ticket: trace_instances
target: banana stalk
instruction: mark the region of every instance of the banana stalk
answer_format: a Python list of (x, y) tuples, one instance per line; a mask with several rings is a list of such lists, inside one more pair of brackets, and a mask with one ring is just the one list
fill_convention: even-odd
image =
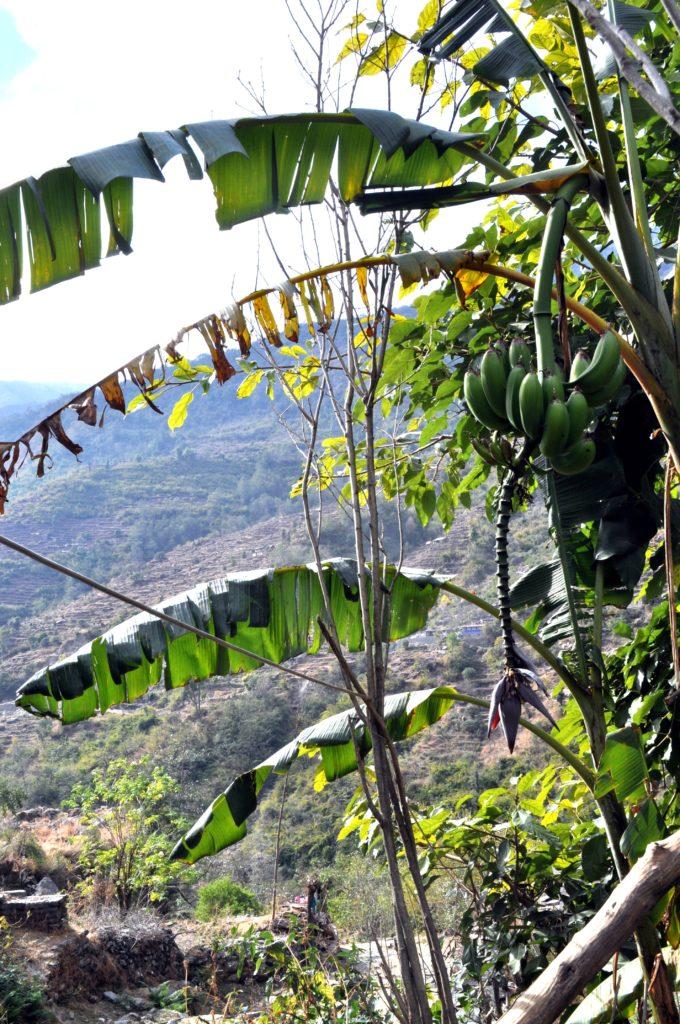
[(554, 269), (561, 250), (568, 213), (572, 202), (577, 193), (588, 186), (588, 178), (584, 175), (578, 175), (564, 183), (557, 192), (553, 200), (547, 217), (534, 289), (533, 314), (536, 343), (536, 355), (539, 378), (542, 382), (547, 375), (556, 372), (552, 331), (551, 299), (552, 295)]

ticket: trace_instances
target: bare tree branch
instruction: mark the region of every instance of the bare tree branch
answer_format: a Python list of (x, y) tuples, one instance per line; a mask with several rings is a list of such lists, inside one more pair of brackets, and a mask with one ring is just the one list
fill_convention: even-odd
[[(674, 104), (668, 85), (658, 71), (654, 64), (627, 32), (619, 26), (615, 26), (597, 10), (589, 0), (568, 0), (609, 46), (616, 61), (621, 74), (649, 105), (676, 133), (680, 135), (680, 112)], [(640, 72), (642, 68), (650, 81), (645, 81)]]

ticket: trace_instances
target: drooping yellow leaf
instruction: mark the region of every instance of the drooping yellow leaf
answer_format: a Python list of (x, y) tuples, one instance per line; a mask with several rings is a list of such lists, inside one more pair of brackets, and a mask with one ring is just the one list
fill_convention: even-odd
[(331, 288), (326, 277), (321, 277), (321, 286), (323, 302), (323, 311), (326, 327), (330, 326), (334, 317), (334, 301)]
[(241, 306), (235, 303), (227, 307), (221, 314), (221, 318), (230, 336), (237, 341), (242, 356), (247, 356), (251, 347), (251, 338)]
[(424, 58), (415, 62), (411, 68), (410, 75), (410, 84), (422, 89), (426, 86), (428, 93), (431, 86), (431, 77), (429, 73), (429, 62)]
[(255, 316), (269, 343), (276, 347), (281, 347), (281, 342), (279, 332), (266, 294), (253, 299), (253, 309)]
[(368, 271), (366, 267), (362, 266), (356, 268), (356, 275), (357, 285), (362, 299), (368, 310), (369, 308), (369, 301), (367, 291)]
[(305, 282), (301, 282), (299, 286), (300, 295), (308, 329), (311, 337), (315, 337), (316, 331), (312, 315), (309, 298), (307, 292), (307, 285)]
[(294, 301), (294, 289), (290, 282), (287, 282), (279, 288), (279, 296), (284, 318), (284, 331), (285, 337), (290, 341), (297, 342), (299, 334), (299, 322), (297, 312)]
[(173, 407), (168, 419), (168, 425), (170, 429), (174, 431), (182, 426), (187, 418), (188, 408), (194, 398), (194, 391), (188, 391), (180, 397)]

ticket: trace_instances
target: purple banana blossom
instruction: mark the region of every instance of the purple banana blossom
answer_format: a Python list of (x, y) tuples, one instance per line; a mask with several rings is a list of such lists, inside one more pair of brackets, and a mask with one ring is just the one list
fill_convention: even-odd
[(500, 723), (511, 753), (513, 753), (521, 714), (522, 702), (528, 703), (542, 714), (555, 727), (555, 720), (543, 701), (530, 684), (534, 684), (547, 696), (547, 690), (534, 668), (526, 659), (518, 655), (523, 667), (508, 668), (494, 688), (490, 702), (487, 734), (488, 738)]

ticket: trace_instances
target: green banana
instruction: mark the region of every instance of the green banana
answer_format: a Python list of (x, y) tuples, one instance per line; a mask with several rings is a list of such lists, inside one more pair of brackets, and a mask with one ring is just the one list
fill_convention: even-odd
[(531, 352), (527, 343), (522, 338), (516, 338), (510, 343), (509, 350), (509, 361), (511, 367), (519, 366), (523, 366), (525, 370), (529, 371), (531, 360)]
[(480, 376), (475, 371), (468, 371), (464, 378), (464, 397), (470, 412), (480, 423), (492, 430), (497, 429), (508, 429), (508, 422), (496, 414), (489, 404), (485, 396)]
[(569, 416), (570, 425), (565, 447), (567, 451), (580, 439), (590, 419), (590, 407), (588, 401), (580, 390), (574, 389), (567, 400), (566, 405)]
[(547, 408), (548, 404), (554, 399), (558, 399), (564, 402), (564, 387), (560, 376), (555, 373), (548, 373), (543, 376), (542, 384), (545, 408)]
[(504, 418), (505, 412), (506, 374), (504, 357), (497, 349), (491, 348), (484, 353), (480, 366), (480, 375), (483, 391), (488, 403), (497, 416)]
[(528, 372), (521, 383), (519, 393), (519, 404), (521, 424), (526, 435), (531, 438), (538, 438), (542, 435), (544, 417), (543, 413), (544, 407), (542, 385), (536, 372)]
[(619, 362), (605, 385), (597, 391), (589, 393), (587, 400), (592, 408), (605, 405), (616, 396), (624, 383), (627, 375), (627, 370), (625, 364), (621, 358)]
[(547, 458), (553, 459), (564, 451), (570, 427), (570, 420), (566, 405), (561, 399), (553, 399), (549, 404), (545, 413), (544, 427), (539, 446), (542, 454)]
[(491, 346), (492, 350), (498, 353), (502, 358), (506, 376), (509, 372), (511, 364), (509, 358), (509, 346), (504, 341), (497, 341)]
[(590, 365), (590, 358), (588, 354), (585, 350), (581, 349), (576, 354), (572, 362), (569, 379), (571, 383), (578, 381), (581, 376), (587, 371)]
[(583, 390), (587, 397), (605, 387), (609, 382), (620, 361), (620, 349), (616, 337), (611, 331), (607, 331), (600, 338), (589, 366), (578, 378), (579, 387)]
[(558, 472), (564, 475), (574, 475), (582, 472), (590, 466), (595, 458), (596, 448), (594, 441), (589, 438), (581, 438), (569, 451), (551, 459), (552, 466)]
[(522, 381), (526, 375), (526, 369), (521, 363), (512, 367), (508, 376), (506, 387), (506, 404), (505, 408), (506, 416), (514, 428), (518, 431), (522, 431), (522, 424), (520, 415), (519, 396), (519, 392)]

